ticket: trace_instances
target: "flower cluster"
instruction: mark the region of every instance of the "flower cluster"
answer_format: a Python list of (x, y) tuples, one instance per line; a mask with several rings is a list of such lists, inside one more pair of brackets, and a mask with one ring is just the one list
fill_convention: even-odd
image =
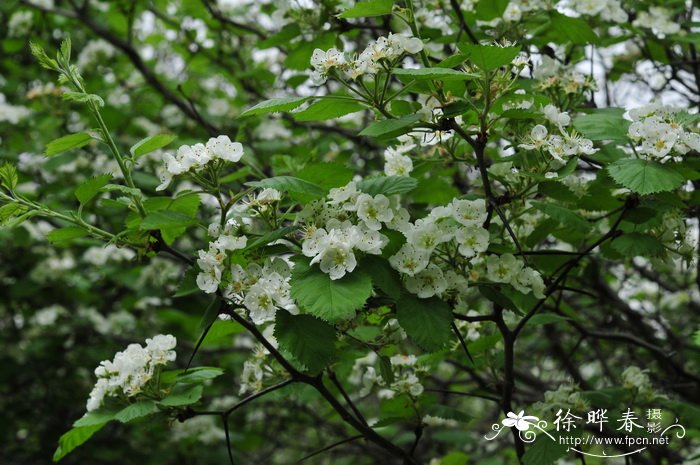
[(238, 264), (232, 264), (231, 269), (231, 284), (227, 286), (224, 292), (224, 297), (231, 300), (235, 303), (244, 306), (249, 312), (250, 318), (254, 323), (259, 324), (274, 320), (277, 309), (282, 308), (294, 314), (299, 312), (290, 294), (290, 287), (291, 269), (289, 264), (283, 259), (279, 257), (269, 257), (262, 266), (252, 262), (245, 268)]
[(381, 398), (391, 398), (398, 394), (405, 393), (415, 397), (419, 396), (423, 393), (424, 389), (418, 376), (425, 371), (425, 367), (420, 366), (415, 355), (395, 355), (390, 358), (391, 369), (394, 374), (394, 380), (390, 385), (378, 373), (375, 366), (379, 358), (375, 352), (369, 352), (366, 356), (356, 359), (349, 380), (352, 384), (362, 386), (359, 393), (362, 397), (369, 394), (375, 386), (381, 388), (377, 395)]
[(243, 148), (240, 143), (231, 141), (228, 136), (222, 135), (215, 138), (210, 138), (206, 144), (198, 143), (192, 146), (184, 145), (179, 148), (175, 156), (169, 153), (165, 153), (165, 168), (161, 175), (161, 179), (162, 183), (155, 189), (159, 191), (166, 189), (170, 184), (174, 176), (183, 174), (189, 172), (199, 170), (213, 160), (222, 160), (230, 162), (238, 162), (241, 158), (243, 154)]
[(384, 158), (385, 162), (384, 169), (384, 173), (388, 176), (408, 176), (413, 169), (413, 160), (404, 154), (415, 148), (415, 144), (407, 143), (395, 147), (388, 147), (384, 152)]
[(201, 290), (207, 293), (213, 293), (217, 291), (221, 282), (224, 269), (224, 261), (226, 260), (228, 251), (243, 249), (247, 243), (247, 236), (236, 236), (234, 233), (239, 227), (235, 221), (230, 221), (225, 224), (223, 228), (218, 224), (214, 224), (209, 227), (209, 235), (214, 241), (210, 242), (208, 250), (201, 250), (197, 253), (199, 257), (197, 261), (200, 271), (196, 279), (196, 283)]
[(544, 298), (544, 293), (545, 287), (541, 276), (537, 271), (532, 268), (525, 266), (522, 260), (517, 258), (511, 254), (503, 254), (499, 256), (495, 255), (491, 255), (486, 259), (487, 277), (492, 282), (509, 284), (521, 293), (526, 294), (532, 291), (534, 296), (538, 298)]
[(700, 150), (700, 134), (692, 132), (685, 131), (678, 119), (680, 109), (653, 103), (636, 109), (630, 110), (629, 114), (633, 121), (628, 130), (628, 135), (635, 144), (635, 151), (640, 154), (652, 159), (662, 162), (668, 161), (672, 155), (672, 151), (676, 154), (685, 154), (691, 150)]
[(537, 89), (555, 93), (562, 92), (567, 95), (575, 95), (583, 92), (597, 89), (597, 84), (595, 80), (592, 76), (582, 74), (571, 67), (562, 64), (558, 61), (546, 56), (542, 56), (542, 62), (534, 69), (533, 76), (537, 82)]
[(355, 80), (364, 75), (375, 75), (386, 66), (406, 54), (416, 54), (423, 50), (423, 44), (420, 39), (404, 33), (391, 33), (386, 37), (381, 37), (369, 43), (367, 47), (357, 57), (349, 58), (334, 47), (326, 51), (319, 49), (314, 50), (311, 60), (311, 64), (314, 69), (311, 75), (312, 81), (319, 86), (324, 83), (334, 70), (341, 71), (348, 79)]
[(144, 391), (146, 386), (160, 368), (170, 362), (175, 360), (176, 356), (174, 349), (176, 345), (176, 338), (171, 335), (157, 335), (150, 339), (146, 339), (146, 348), (138, 344), (131, 344), (122, 352), (116, 353), (112, 361), (102, 361), (95, 371), (97, 382), (91, 392), (87, 404), (87, 411), (97, 410), (102, 404), (105, 397), (132, 397)]
[(408, 211), (398, 206), (398, 198), (390, 198), (382, 194), (373, 196), (359, 191), (356, 182), (351, 182), (342, 187), (331, 189), (325, 201), (317, 201), (308, 205), (302, 215), (306, 223), (306, 231), (302, 245), (302, 254), (312, 258), (311, 264), (319, 264), (320, 269), (334, 280), (339, 279), (354, 270), (357, 264), (356, 252), (378, 255), (388, 242), (388, 238), (379, 232), (383, 226), (393, 229), (399, 229), (401, 223), (407, 221)]
[(681, 25), (677, 22), (673, 20), (671, 11), (665, 8), (658, 6), (651, 6), (648, 12), (643, 11), (639, 13), (633, 24), (634, 26), (651, 29), (653, 33), (662, 37), (669, 34), (675, 34), (681, 32)]
[(560, 112), (554, 105), (547, 105), (542, 110), (545, 118), (557, 128), (559, 134), (549, 134), (548, 129), (544, 125), (540, 124), (533, 127), (526, 142), (519, 144), (519, 147), (526, 150), (538, 150), (546, 152), (559, 162), (565, 162), (569, 157), (580, 155), (590, 155), (598, 151), (593, 145), (592, 141), (579, 135), (575, 130), (567, 131), (566, 126), (570, 125), (571, 119), (567, 112)]
[(619, 23), (623, 23), (628, 20), (628, 16), (618, 0), (568, 0), (567, 5), (579, 14), (591, 16), (599, 16), (603, 21), (607, 21)]

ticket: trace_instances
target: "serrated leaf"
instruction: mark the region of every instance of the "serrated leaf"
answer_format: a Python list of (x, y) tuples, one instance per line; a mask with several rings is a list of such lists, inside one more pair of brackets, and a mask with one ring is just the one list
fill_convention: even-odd
[(399, 76), (407, 76), (419, 80), (433, 79), (446, 81), (449, 80), (468, 80), (479, 76), (477, 74), (464, 72), (448, 68), (433, 67), (431, 68), (407, 69), (399, 68), (392, 69), (392, 74)]
[(56, 244), (71, 241), (71, 240), (87, 236), (87, 232), (84, 228), (78, 227), (65, 227), (55, 229), (48, 233), (46, 237), (49, 242)]
[(196, 278), (199, 272), (199, 271), (195, 266), (188, 268), (178, 286), (177, 290), (173, 297), (182, 297), (193, 294), (199, 291), (198, 286), (196, 282)]
[(99, 192), (101, 188), (105, 186), (111, 178), (111, 174), (104, 174), (89, 179), (76, 188), (74, 193), (81, 205), (84, 205), (90, 201)]
[(624, 234), (614, 239), (611, 244), (612, 248), (626, 258), (632, 258), (638, 256), (651, 257), (655, 257), (663, 254), (665, 250), (663, 244), (657, 239), (646, 234), (633, 232)]
[(297, 261), (292, 271), (291, 283), (291, 294), (303, 311), (330, 322), (346, 320), (354, 316), (356, 310), (362, 307), (372, 292), (372, 281), (368, 274), (356, 271), (336, 280), (331, 280), (329, 276), (321, 271), (317, 266), (311, 267), (305, 262)]
[(292, 113), (294, 119), (301, 122), (308, 121), (318, 121), (336, 118), (349, 114), (364, 110), (367, 108), (357, 101), (339, 100), (330, 98), (320, 100), (312, 104), (307, 108), (299, 112)]
[(64, 136), (51, 142), (46, 146), (45, 153), (46, 156), (52, 156), (74, 149), (80, 148), (88, 144), (92, 139), (91, 135), (83, 132), (81, 133), (77, 133)]
[(0, 168), (0, 184), (5, 187), (9, 190), (13, 190), (16, 186), (18, 182), (18, 174), (15, 166), (9, 163), (4, 163)]
[(449, 342), (451, 335), (452, 312), (448, 304), (438, 298), (420, 299), (414, 296), (405, 294), (397, 301), (397, 318), (400, 325), (413, 340), (423, 349), (429, 351), (436, 351), (441, 349)]
[(274, 334), (281, 348), (292, 354), (294, 358), (306, 367), (309, 372), (318, 373), (331, 363), (335, 356), (336, 333), (334, 328), (327, 323), (311, 315), (292, 315), (284, 310), (277, 310)]
[(610, 164), (606, 168), (611, 177), (619, 184), (639, 194), (644, 195), (673, 190), (681, 186), (685, 180), (683, 176), (676, 171), (653, 161), (648, 161), (637, 159), (623, 159)]
[(267, 178), (260, 181), (254, 181), (246, 183), (246, 186), (262, 188), (271, 188), (292, 194), (301, 194), (315, 198), (323, 197), (326, 193), (326, 190), (315, 184), (292, 176), (276, 176), (278, 177)]
[(89, 94), (81, 92), (65, 92), (62, 96), (63, 100), (68, 101), (73, 101), (81, 103), (92, 103), (99, 107), (104, 107), (104, 101), (99, 95), (93, 94)]
[(624, 143), (628, 141), (628, 129), (631, 123), (622, 116), (626, 110), (619, 108), (603, 108), (591, 113), (574, 118), (573, 123), (574, 128), (581, 132), (587, 138), (593, 141), (597, 141), (610, 140)]
[(74, 427), (59, 438), (59, 445), (53, 456), (53, 461), (56, 462), (60, 460), (76, 448), (86, 442), (89, 438), (103, 427), (107, 422), (89, 426)]
[(189, 405), (196, 403), (202, 398), (203, 387), (200, 383), (199, 385), (189, 386), (185, 388), (175, 389), (163, 399), (159, 402), (162, 406), (175, 407)]
[(239, 117), (244, 117), (276, 112), (285, 112), (293, 110), (313, 97), (285, 97), (283, 98), (277, 98), (264, 101), (259, 103), (242, 113)]
[(137, 158), (145, 154), (149, 153), (166, 146), (176, 139), (176, 136), (168, 134), (160, 134), (148, 137), (138, 142), (129, 149), (133, 157)]
[(348, 8), (338, 15), (339, 18), (350, 18), (371, 17), (392, 14), (393, 0), (367, 0), (359, 2), (352, 7)]
[(388, 195), (401, 194), (408, 192), (414, 189), (418, 186), (418, 181), (414, 178), (406, 176), (383, 176), (381, 177), (365, 179), (357, 183), (357, 188), (362, 191), (373, 196), (380, 194)]
[(421, 119), (421, 115), (417, 114), (413, 114), (394, 119), (390, 119), (377, 122), (371, 124), (360, 132), (359, 135), (384, 139), (392, 138), (403, 134), (409, 131), (410, 127), (412, 126)]
[(158, 412), (157, 404), (152, 400), (141, 400), (126, 407), (114, 415), (114, 419), (122, 423), (126, 423), (145, 416)]
[(373, 284), (380, 289), (386, 294), (395, 300), (398, 300), (402, 292), (401, 278), (397, 271), (392, 268), (387, 260), (379, 256), (372, 255), (368, 255), (362, 259), (361, 268), (370, 274)]
[(468, 56), (471, 62), (483, 70), (489, 71), (510, 64), (513, 59), (517, 56), (520, 51), (521, 47), (519, 46), (501, 47), (493, 45), (485, 45), (469, 43), (462, 43), (458, 45), (459, 50)]
[(73, 423), (73, 427), (80, 427), (100, 425), (104, 424), (114, 419), (114, 415), (119, 411), (112, 408), (102, 407), (101, 408), (93, 411), (88, 412), (79, 419)]

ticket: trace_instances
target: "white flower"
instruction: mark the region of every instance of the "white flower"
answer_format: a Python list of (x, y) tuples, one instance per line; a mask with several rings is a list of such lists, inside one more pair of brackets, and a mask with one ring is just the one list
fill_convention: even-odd
[(433, 264), (429, 264), (426, 269), (412, 276), (408, 276), (405, 283), (406, 289), (410, 292), (415, 294), (420, 298), (428, 298), (444, 292), (447, 288), (447, 283), (440, 268)]
[(545, 106), (542, 110), (542, 112), (549, 121), (554, 124), (564, 127), (570, 125), (571, 119), (567, 112), (560, 112), (556, 106), (550, 104)]
[(408, 176), (413, 169), (413, 163), (410, 157), (404, 155), (391, 148), (387, 148), (384, 153), (385, 162), (384, 171), (387, 176)]
[(474, 201), (456, 199), (452, 202), (454, 219), (458, 222), (465, 226), (481, 226), (485, 221), (487, 216), (485, 200), (483, 199), (474, 200)]
[(310, 263), (319, 263), (320, 269), (325, 273), (329, 274), (329, 277), (334, 280), (342, 278), (345, 274), (353, 271), (357, 264), (356, 259), (351, 247), (345, 245), (338, 241), (331, 241)]
[(214, 248), (223, 251), (228, 251), (241, 249), (245, 248), (247, 242), (247, 238), (248, 237), (244, 236), (221, 235), (210, 245)]
[(528, 268), (523, 268), (511, 282), (511, 285), (516, 289), (524, 294), (532, 292), (534, 296), (540, 299), (545, 298), (544, 294), (545, 286), (541, 276), (537, 271), (532, 268), (526, 267)]
[(241, 158), (243, 154), (243, 149), (242, 144), (230, 140), (228, 136), (224, 135), (221, 135), (216, 138), (210, 138), (206, 144), (206, 149), (216, 158), (232, 162), (238, 162)]
[(459, 245), (459, 251), (465, 258), (471, 258), (487, 250), (490, 240), (488, 231), (480, 226), (458, 228), (455, 234), (455, 239)]
[(260, 281), (250, 288), (245, 296), (244, 303), (245, 307), (249, 310), (251, 319), (256, 324), (260, 324), (274, 319), (276, 310), (275, 301), (266, 282)]
[(493, 282), (502, 283), (510, 283), (513, 279), (519, 273), (522, 268), (523, 264), (511, 254), (504, 254), (500, 256), (496, 255), (489, 255), (486, 261), (487, 269), (487, 278)]
[(154, 365), (164, 365), (168, 362), (176, 360), (176, 354), (173, 349), (176, 347), (177, 341), (175, 337), (171, 335), (157, 335), (150, 339), (146, 339), (146, 349), (149, 353), (150, 351), (151, 361)]
[(331, 205), (338, 205), (343, 203), (348, 202), (354, 203), (354, 200), (358, 194), (356, 183), (351, 181), (351, 182), (344, 186), (339, 188), (334, 188), (330, 189), (328, 196), (329, 200), (327, 203)]
[(440, 244), (451, 240), (451, 235), (439, 227), (436, 222), (429, 218), (424, 218), (416, 221), (414, 225), (411, 225), (405, 233), (407, 242), (417, 249), (426, 252), (430, 253)]
[(528, 150), (536, 150), (546, 145), (548, 132), (546, 128), (542, 125), (538, 124), (532, 128), (529, 138), (529, 142), (520, 144), (519, 147)]
[(388, 198), (381, 194), (373, 197), (368, 194), (363, 193), (358, 195), (355, 205), (358, 218), (363, 221), (367, 228), (374, 230), (380, 230), (382, 226), (382, 222), (386, 223), (391, 221), (393, 217), (393, 211), (389, 208), (390, 202)]
[(414, 275), (425, 269), (428, 266), (430, 254), (424, 250), (420, 250), (409, 243), (405, 243), (398, 252), (389, 259), (391, 266), (395, 269), (410, 276)]

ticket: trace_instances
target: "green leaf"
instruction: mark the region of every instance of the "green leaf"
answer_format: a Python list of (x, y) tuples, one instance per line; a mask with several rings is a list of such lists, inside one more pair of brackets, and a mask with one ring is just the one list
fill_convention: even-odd
[(18, 174), (15, 166), (9, 163), (4, 163), (0, 168), (0, 185), (4, 186), (9, 190), (13, 190), (16, 186), (18, 182)]
[(196, 403), (202, 398), (203, 386), (199, 384), (193, 386), (189, 386), (185, 388), (176, 388), (169, 394), (159, 402), (162, 406), (175, 407), (189, 405)]
[(485, 21), (489, 21), (502, 16), (510, 0), (482, 0), (477, 3), (475, 12), (478, 20)]
[(145, 230), (153, 230), (169, 228), (186, 227), (196, 224), (196, 220), (190, 216), (180, 212), (169, 210), (158, 210), (147, 214), (141, 222), (140, 229)]
[(300, 260), (295, 262), (290, 283), (292, 296), (297, 302), (302, 310), (324, 320), (332, 322), (346, 320), (354, 316), (356, 310), (362, 307), (372, 292), (372, 281), (368, 274), (358, 271), (345, 275), (342, 279), (333, 280), (316, 266), (311, 267), (305, 262)]
[(292, 114), (295, 120), (300, 121), (313, 121), (326, 120), (340, 117), (349, 114), (364, 110), (367, 108), (357, 101), (343, 100), (330, 98), (316, 101), (307, 108), (301, 111)]
[(590, 223), (576, 213), (569, 209), (553, 203), (532, 202), (533, 206), (561, 224), (584, 232), (589, 231), (591, 227)]
[(366, 0), (358, 3), (354, 6), (345, 10), (337, 16), (340, 18), (350, 18), (371, 17), (392, 14), (393, 0)]
[(11, 218), (22, 215), (28, 211), (26, 207), (18, 203), (10, 203), (0, 207), (0, 225), (3, 225), (8, 222)]
[(397, 303), (397, 318), (400, 325), (413, 340), (423, 349), (429, 351), (436, 351), (441, 349), (449, 342), (451, 335), (451, 323), (453, 318), (451, 310), (448, 304), (438, 298), (420, 299), (411, 295), (403, 295)]
[(105, 174), (88, 179), (75, 189), (74, 193), (81, 205), (87, 204), (100, 190), (103, 187), (108, 183), (111, 178), (111, 174)]
[(102, 407), (100, 409), (88, 412), (85, 413), (81, 418), (77, 420), (73, 423), (73, 427), (80, 427), (102, 425), (114, 419), (114, 415), (119, 411), (112, 408)]
[(302, 170), (297, 173), (297, 177), (315, 184), (327, 190), (345, 185), (351, 181), (355, 173), (353, 170), (338, 163), (317, 163), (305, 166)]
[(87, 235), (87, 231), (83, 228), (75, 226), (77, 227), (68, 227), (58, 228), (53, 230), (47, 234), (46, 238), (52, 243), (56, 244), (61, 243), (68, 242), (74, 239), (85, 237)]
[(302, 194), (314, 198), (319, 198), (324, 196), (327, 192), (323, 188), (313, 183), (291, 176), (278, 176), (276, 177), (268, 178), (258, 181), (249, 182), (245, 184), (247, 186), (261, 188), (271, 188), (292, 194)]
[(418, 186), (418, 181), (412, 177), (404, 176), (383, 176), (381, 177), (365, 179), (357, 183), (357, 188), (362, 191), (373, 196), (380, 194), (388, 195), (401, 194), (408, 192), (414, 189)]
[(380, 374), (382, 378), (387, 385), (390, 385), (394, 383), (395, 379), (393, 368), (391, 364), (390, 358), (384, 355), (380, 355), (379, 360)]
[(581, 45), (586, 44), (593, 44), (599, 42), (599, 38), (585, 19), (569, 17), (556, 11), (551, 11), (551, 27), (558, 37), (562, 39), (557, 42), (563, 44), (568, 43)]
[(53, 456), (53, 461), (56, 462), (60, 460), (76, 448), (86, 442), (89, 438), (103, 427), (107, 422), (89, 426), (74, 427), (59, 438), (59, 445)]
[(379, 256), (372, 255), (368, 255), (363, 258), (361, 265), (361, 269), (366, 271), (370, 274), (373, 284), (396, 301), (401, 297), (402, 289), (401, 278), (397, 271), (392, 268), (387, 260)]
[(335, 356), (336, 333), (334, 328), (329, 324), (311, 315), (293, 315), (284, 310), (277, 310), (274, 333), (279, 343), (281, 348), (292, 354), (297, 361), (304, 365), (309, 372), (318, 373), (331, 363)]
[(133, 157), (137, 158), (145, 154), (149, 153), (166, 146), (176, 139), (176, 136), (168, 134), (160, 134), (148, 137), (138, 142), (129, 149)]
[(551, 465), (557, 460), (567, 453), (569, 446), (564, 443), (559, 444), (559, 435), (569, 434), (565, 431), (551, 431), (550, 433), (556, 439), (552, 439), (546, 434), (539, 434), (532, 446), (526, 452), (523, 457), (523, 465)]
[(122, 423), (126, 423), (139, 418), (150, 415), (159, 411), (156, 402), (152, 400), (141, 400), (126, 407), (114, 415), (114, 419)]
[(208, 380), (214, 379), (222, 375), (225, 371), (221, 368), (215, 367), (195, 367), (178, 374), (175, 381), (178, 383), (201, 383)]
[(468, 80), (479, 76), (478, 74), (468, 73), (448, 68), (432, 67), (434, 68), (405, 69), (403, 68), (398, 68), (392, 69), (392, 74), (399, 76), (407, 76), (419, 80), (433, 79), (446, 81), (449, 80)]
[(626, 233), (619, 237), (615, 238), (612, 242), (612, 248), (626, 258), (632, 258), (638, 256), (651, 257), (655, 257), (663, 254), (665, 250), (663, 244), (657, 239), (646, 234), (633, 232), (631, 233)]
[(653, 161), (647, 161), (639, 159), (621, 159), (607, 166), (607, 170), (611, 177), (619, 184), (639, 194), (644, 195), (660, 192), (674, 190), (683, 184), (684, 178), (680, 173), (668, 167)]
[(461, 52), (465, 53), (474, 64), (483, 70), (488, 71), (510, 64), (513, 59), (517, 56), (520, 51), (521, 47), (519, 46), (502, 47), (491, 45), (484, 45), (468, 43), (462, 43), (457, 45)]
[(627, 132), (631, 122), (623, 118), (625, 110), (620, 108), (606, 108), (604, 109), (599, 109), (592, 113), (574, 118), (573, 123), (574, 127), (586, 137), (594, 141), (612, 140), (618, 142), (626, 143), (628, 140)]
[(91, 135), (83, 132), (69, 135), (62, 137), (51, 142), (46, 146), (45, 153), (46, 156), (53, 156), (73, 149), (80, 148), (88, 144), (92, 139)]
[(399, 136), (409, 131), (410, 127), (421, 119), (421, 115), (417, 114), (413, 114), (411, 115), (407, 115), (397, 119), (390, 119), (377, 122), (371, 124), (360, 132), (359, 135), (378, 138), (379, 139), (387, 139)]
[(283, 98), (277, 98), (264, 101), (259, 103), (242, 113), (239, 117), (244, 117), (264, 114), (276, 112), (285, 112), (293, 110), (313, 97), (285, 97)]

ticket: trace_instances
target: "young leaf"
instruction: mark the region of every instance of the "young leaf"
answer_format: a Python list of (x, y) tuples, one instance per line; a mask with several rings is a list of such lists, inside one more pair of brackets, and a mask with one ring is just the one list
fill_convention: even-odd
[(450, 80), (468, 80), (478, 76), (477, 74), (464, 72), (448, 68), (433, 67), (433, 68), (406, 69), (402, 68), (396, 68), (392, 70), (392, 74), (399, 76), (407, 76), (419, 80), (424, 80), (428, 79), (433, 80), (441, 80), (445, 81)]
[(614, 180), (621, 185), (628, 188), (634, 192), (643, 195), (673, 190), (682, 185), (685, 180), (683, 176), (675, 170), (653, 161), (647, 161), (639, 159), (621, 159), (607, 166), (607, 171)]
[(274, 333), (279, 343), (281, 348), (292, 354), (310, 373), (317, 373), (321, 371), (334, 359), (335, 353), (336, 331), (331, 325), (311, 315), (292, 315), (284, 310), (277, 310)]
[(421, 119), (421, 115), (414, 114), (395, 119), (390, 119), (377, 122), (371, 124), (360, 132), (359, 135), (378, 138), (379, 139), (387, 139), (399, 136), (409, 131), (410, 127)]
[(90, 134), (82, 132), (68, 135), (55, 140), (51, 142), (46, 146), (45, 153), (46, 156), (53, 156), (73, 149), (80, 148), (88, 144), (92, 138)]
[(462, 43), (458, 45), (459, 50), (469, 56), (469, 59), (477, 66), (483, 70), (488, 71), (495, 69), (508, 64), (517, 56), (520, 51), (521, 47), (519, 46), (502, 47), (491, 45), (484, 45), (468, 43)]
[(418, 186), (418, 182), (416, 179), (406, 176), (383, 176), (381, 177), (365, 179), (357, 184), (358, 189), (368, 194), (375, 196), (379, 194), (390, 195), (406, 193), (414, 189)]
[(141, 140), (130, 148), (130, 152), (133, 157), (137, 158), (145, 154), (152, 152), (169, 144), (176, 139), (176, 136), (168, 134), (158, 134)]
[(361, 1), (357, 3), (352, 7), (345, 10), (337, 17), (341, 18), (351, 18), (370, 17), (391, 14), (393, 5), (393, 0), (368, 0), (364, 1)]
[(11, 203), (4, 205), (0, 206), (0, 226), (4, 225), (7, 222), (12, 218), (23, 214), (27, 212), (27, 207), (17, 203)]
[(111, 174), (105, 174), (88, 179), (75, 189), (75, 195), (81, 205), (87, 204), (100, 190), (103, 187), (108, 183), (111, 178)]
[(301, 111), (292, 114), (295, 120), (300, 121), (315, 121), (326, 120), (340, 117), (349, 114), (364, 110), (367, 108), (357, 101), (339, 100), (330, 98), (317, 101), (312, 104), (307, 108)]
[(397, 318), (400, 325), (413, 340), (423, 349), (429, 351), (436, 351), (442, 349), (449, 341), (451, 334), (452, 313), (448, 304), (438, 298), (420, 299), (412, 295), (404, 294), (397, 303)]
[(201, 383), (208, 380), (214, 379), (222, 375), (225, 371), (221, 368), (215, 367), (195, 367), (178, 374), (175, 380), (178, 384), (189, 383)]
[(259, 103), (242, 113), (239, 117), (244, 117), (276, 112), (285, 112), (293, 110), (313, 97), (285, 97), (283, 98), (277, 98), (264, 101)]
[(56, 462), (60, 460), (76, 448), (86, 442), (91, 436), (102, 428), (107, 422), (96, 424), (96, 425), (75, 427), (62, 435), (59, 439), (59, 445), (53, 456), (53, 461)]
[(9, 190), (13, 190), (16, 186), (18, 182), (18, 174), (15, 166), (9, 163), (4, 163), (0, 168), (0, 184)]
[(346, 320), (354, 316), (356, 310), (362, 307), (372, 292), (372, 282), (369, 275), (358, 270), (345, 276), (341, 279), (333, 280), (316, 266), (310, 267), (305, 262), (297, 261), (292, 272), (291, 283), (291, 295), (298, 303), (302, 310), (324, 320), (332, 322)]

